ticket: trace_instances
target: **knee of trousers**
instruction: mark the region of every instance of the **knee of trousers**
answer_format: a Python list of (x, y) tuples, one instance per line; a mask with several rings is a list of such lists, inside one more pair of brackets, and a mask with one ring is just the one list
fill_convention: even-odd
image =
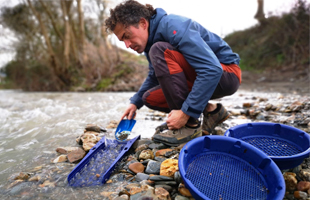
[(158, 42), (157, 42), (152, 45), (149, 52), (149, 56), (152, 62), (154, 58), (160, 56), (164, 57), (164, 53), (167, 49), (172, 50), (176, 49), (171, 45), (172, 44), (165, 42), (160, 42), (162, 41)]

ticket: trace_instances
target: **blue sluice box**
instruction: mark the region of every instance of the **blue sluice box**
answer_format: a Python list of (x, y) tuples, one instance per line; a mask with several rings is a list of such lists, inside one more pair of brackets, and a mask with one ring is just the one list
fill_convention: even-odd
[(81, 187), (101, 185), (105, 183), (109, 178), (111, 174), (117, 165), (119, 161), (120, 161), (125, 157), (132, 146), (134, 142), (140, 139), (140, 135), (128, 141), (121, 142), (104, 137), (97, 143), (70, 173), (67, 178), (69, 185), (73, 187)]

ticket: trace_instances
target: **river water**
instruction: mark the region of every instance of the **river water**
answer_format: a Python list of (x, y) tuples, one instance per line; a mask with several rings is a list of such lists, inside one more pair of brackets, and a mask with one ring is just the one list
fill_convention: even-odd
[[(80, 199), (83, 194), (83, 198), (96, 199), (103, 199), (99, 194), (104, 188), (86, 189), (80, 189), (70, 188), (66, 182), (66, 177), (70, 171), (74, 168), (74, 165), (69, 163), (57, 164), (51, 163), (52, 159), (57, 157), (56, 148), (66, 146), (77, 146), (75, 138), (82, 134), (87, 124), (96, 124), (104, 128), (113, 120), (119, 121), (122, 114), (129, 102), (129, 98), (134, 94), (132, 92), (122, 93), (46, 93), (23, 92), (16, 90), (0, 90), (0, 195), (6, 197), (0, 199), (12, 199), (25, 196), (25, 199), (39, 198), (46, 199), (59, 199), (60, 194), (62, 199)], [(8, 189), (8, 180), (12, 174), (30, 170), (39, 166), (43, 167), (45, 175), (53, 176), (58, 175), (53, 179), (56, 183), (56, 187), (44, 187), (40, 188), (37, 183), (32, 183), (24, 182), (21, 186)], [(253, 96), (267, 98), (269, 102), (276, 102), (286, 100), (292, 102), (297, 98), (304, 98), (294, 95), (279, 99), (279, 93), (255, 93), (241, 90), (231, 96), (220, 99), (213, 102), (221, 102), (228, 110), (242, 107), (242, 103), (254, 101)], [(163, 121), (149, 120), (150, 110), (144, 107), (137, 112), (137, 122), (132, 131), (131, 138), (139, 135), (143, 138), (149, 138), (153, 135), (155, 127), (163, 123)], [(238, 124), (250, 122), (249, 119), (236, 118), (229, 121), (228, 126), (233, 126)], [(115, 129), (107, 129), (105, 136), (109, 138), (114, 138), (114, 133)]]

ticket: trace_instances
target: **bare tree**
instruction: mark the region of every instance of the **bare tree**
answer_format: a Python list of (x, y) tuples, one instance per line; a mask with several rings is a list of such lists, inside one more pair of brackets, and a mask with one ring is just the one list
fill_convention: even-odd
[(264, 8), (264, 0), (257, 0), (258, 4), (258, 8), (256, 13), (254, 17), (256, 19), (260, 22), (261, 22), (265, 19)]
[[(57, 79), (61, 85), (65, 85), (65, 81), (64, 80), (60, 78), (60, 76), (62, 73), (56, 57), (53, 49), (49, 38), (48, 35), (47, 30), (45, 26), (43, 20), (42, 22), (41, 14), (37, 12), (35, 8), (33, 6), (30, 0), (27, 0), (29, 6), (39, 23), (40, 28), (44, 38), (46, 46), (47, 46), (47, 50), (49, 54), (50, 60), (50, 64), (57, 78)], [(59, 87), (58, 89), (60, 89)]]

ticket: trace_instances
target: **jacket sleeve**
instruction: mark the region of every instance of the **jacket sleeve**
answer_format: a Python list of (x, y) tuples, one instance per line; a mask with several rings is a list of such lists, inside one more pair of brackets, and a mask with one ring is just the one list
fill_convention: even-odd
[[(178, 16), (172, 17), (161, 24), (162, 36), (165, 40), (178, 49), (183, 55), (187, 61), (194, 69), (197, 75), (197, 76), (191, 91), (182, 106), (181, 110), (185, 113), (193, 117), (198, 118), (212, 96), (222, 75), (223, 70), (219, 61), (214, 52), (202, 38), (201, 32), (207, 33), (208, 31), (195, 22), (190, 19), (184, 18)], [(212, 33), (209, 37), (213, 37)], [(215, 40), (213, 42), (221, 42)]]
[(148, 90), (158, 85), (159, 84), (155, 75), (154, 69), (149, 59), (148, 55), (146, 55), (147, 59), (149, 62), (149, 72), (147, 77), (136, 94), (132, 97), (130, 99), (130, 103), (131, 103), (137, 106), (138, 110), (139, 109), (144, 105), (142, 98), (143, 94)]

